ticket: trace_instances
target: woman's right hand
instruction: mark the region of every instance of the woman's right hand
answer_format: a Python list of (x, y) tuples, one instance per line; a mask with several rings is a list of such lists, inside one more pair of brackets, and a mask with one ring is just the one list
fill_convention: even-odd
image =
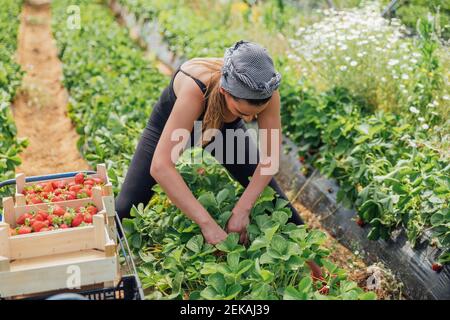
[(214, 221), (212, 221), (201, 226), (201, 230), (204, 237), (206, 241), (210, 244), (214, 245), (219, 243), (226, 239), (227, 235), (227, 233)]

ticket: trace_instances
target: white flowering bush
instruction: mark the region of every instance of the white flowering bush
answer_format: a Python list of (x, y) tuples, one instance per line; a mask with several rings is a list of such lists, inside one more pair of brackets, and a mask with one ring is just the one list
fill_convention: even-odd
[[(310, 81), (315, 82), (316, 86), (328, 88), (338, 85), (349, 89), (352, 93), (363, 97), (371, 104), (383, 110), (396, 111), (407, 111), (418, 95), (418, 83), (425, 77), (430, 77), (428, 68), (424, 66), (427, 62), (416, 39), (407, 36), (407, 29), (396, 19), (388, 20), (381, 17), (380, 12), (380, 6), (378, 2), (367, 2), (361, 7), (343, 11), (325, 10), (323, 20), (308, 27), (299, 29), (295, 38), (290, 40), (292, 51), (289, 58), (297, 67), (302, 75)], [(443, 92), (437, 93), (437, 102), (448, 93), (448, 88), (442, 87)]]

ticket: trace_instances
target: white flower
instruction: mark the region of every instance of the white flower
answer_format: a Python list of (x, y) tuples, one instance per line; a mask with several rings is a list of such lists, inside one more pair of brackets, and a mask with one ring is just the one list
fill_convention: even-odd
[(446, 95), (445, 95), (441, 98), (444, 100), (450, 100), (450, 96)]
[(350, 62), (350, 66), (354, 67), (357, 66), (358, 63), (357, 62), (353, 60), (353, 61)]
[(347, 61), (347, 62), (351, 60), (351, 58), (347, 56), (346, 58), (345, 56), (345, 61)]
[(404, 80), (408, 80), (409, 78), (410, 77), (406, 74), (402, 74), (402, 79)]
[(416, 108), (412, 106), (412, 107), (409, 108), (410, 111), (415, 114), (418, 114), (420, 111)]
[(398, 64), (399, 62), (400, 61), (396, 59), (392, 59), (388, 61), (388, 65), (390, 66), (394, 66)]
[(347, 70), (347, 66), (343, 65), (342, 65), (338, 68), (342, 71), (346, 71)]
[(426, 120), (422, 117), (420, 117), (417, 119), (421, 122), (424, 122)]
[(423, 123), (421, 127), (423, 127), (421, 128), (425, 130), (429, 129), (429, 127), (426, 123), (424, 125)]
[(385, 77), (381, 77), (381, 79), (379, 79), (383, 82), (386, 82), (387, 81)]

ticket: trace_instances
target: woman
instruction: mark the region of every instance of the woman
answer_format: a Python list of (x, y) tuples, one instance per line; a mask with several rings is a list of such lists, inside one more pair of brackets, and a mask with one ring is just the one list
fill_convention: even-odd
[[(183, 64), (174, 74), (169, 86), (164, 90), (151, 115), (132, 160), (120, 193), (116, 202), (116, 208), (121, 218), (127, 217), (132, 206), (141, 203), (147, 204), (152, 195), (151, 187), (158, 183), (177, 207), (199, 225), (206, 241), (212, 244), (216, 244), (225, 239), (228, 232), (239, 232), (241, 242), (247, 242), (247, 229), (251, 208), (264, 188), (269, 184), (282, 198), (286, 197), (271, 175), (263, 174), (264, 165), (258, 152), (256, 164), (249, 161), (255, 143), (246, 137), (244, 150), (239, 150), (233, 140), (227, 139), (226, 130), (246, 129), (242, 119), (249, 120), (257, 118), (259, 129), (278, 130), (281, 140), (280, 105), (280, 98), (278, 90), (281, 78), (274, 68), (273, 62), (266, 50), (257, 44), (241, 40), (227, 50), (223, 59), (193, 59)], [(179, 142), (171, 137), (175, 130), (184, 129), (192, 134), (195, 120), (202, 120), (202, 130), (216, 129), (223, 133), (223, 154), (229, 153), (231, 144), (235, 162), (223, 164), (233, 177), (238, 180), (245, 190), (233, 210), (225, 231), (214, 220), (193, 195), (175, 167), (172, 151)], [(263, 146), (266, 155), (278, 154), (281, 141), (274, 141), (269, 134)], [(297, 224), (303, 224), (297, 211), (289, 204), (292, 214), (291, 221)], [(213, 140), (203, 136), (199, 143), (205, 148)], [(240, 151), (245, 153), (245, 162), (236, 161)]]

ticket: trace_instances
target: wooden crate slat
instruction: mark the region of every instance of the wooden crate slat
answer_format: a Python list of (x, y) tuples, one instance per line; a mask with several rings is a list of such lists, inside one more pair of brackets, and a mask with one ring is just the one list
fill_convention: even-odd
[(55, 230), (15, 236), (11, 237), (9, 241), (10, 251), (10, 259), (23, 259), (56, 254), (78, 251), (95, 248), (94, 226), (87, 226), (68, 229)]
[(61, 289), (65, 289), (71, 283), (69, 278), (79, 271), (79, 278), (81, 286), (117, 280), (117, 257), (105, 257), (104, 253), (94, 250), (89, 250), (80, 252), (21, 260), (17, 260), (11, 263), (9, 272), (0, 272), (0, 297), (7, 297)]

